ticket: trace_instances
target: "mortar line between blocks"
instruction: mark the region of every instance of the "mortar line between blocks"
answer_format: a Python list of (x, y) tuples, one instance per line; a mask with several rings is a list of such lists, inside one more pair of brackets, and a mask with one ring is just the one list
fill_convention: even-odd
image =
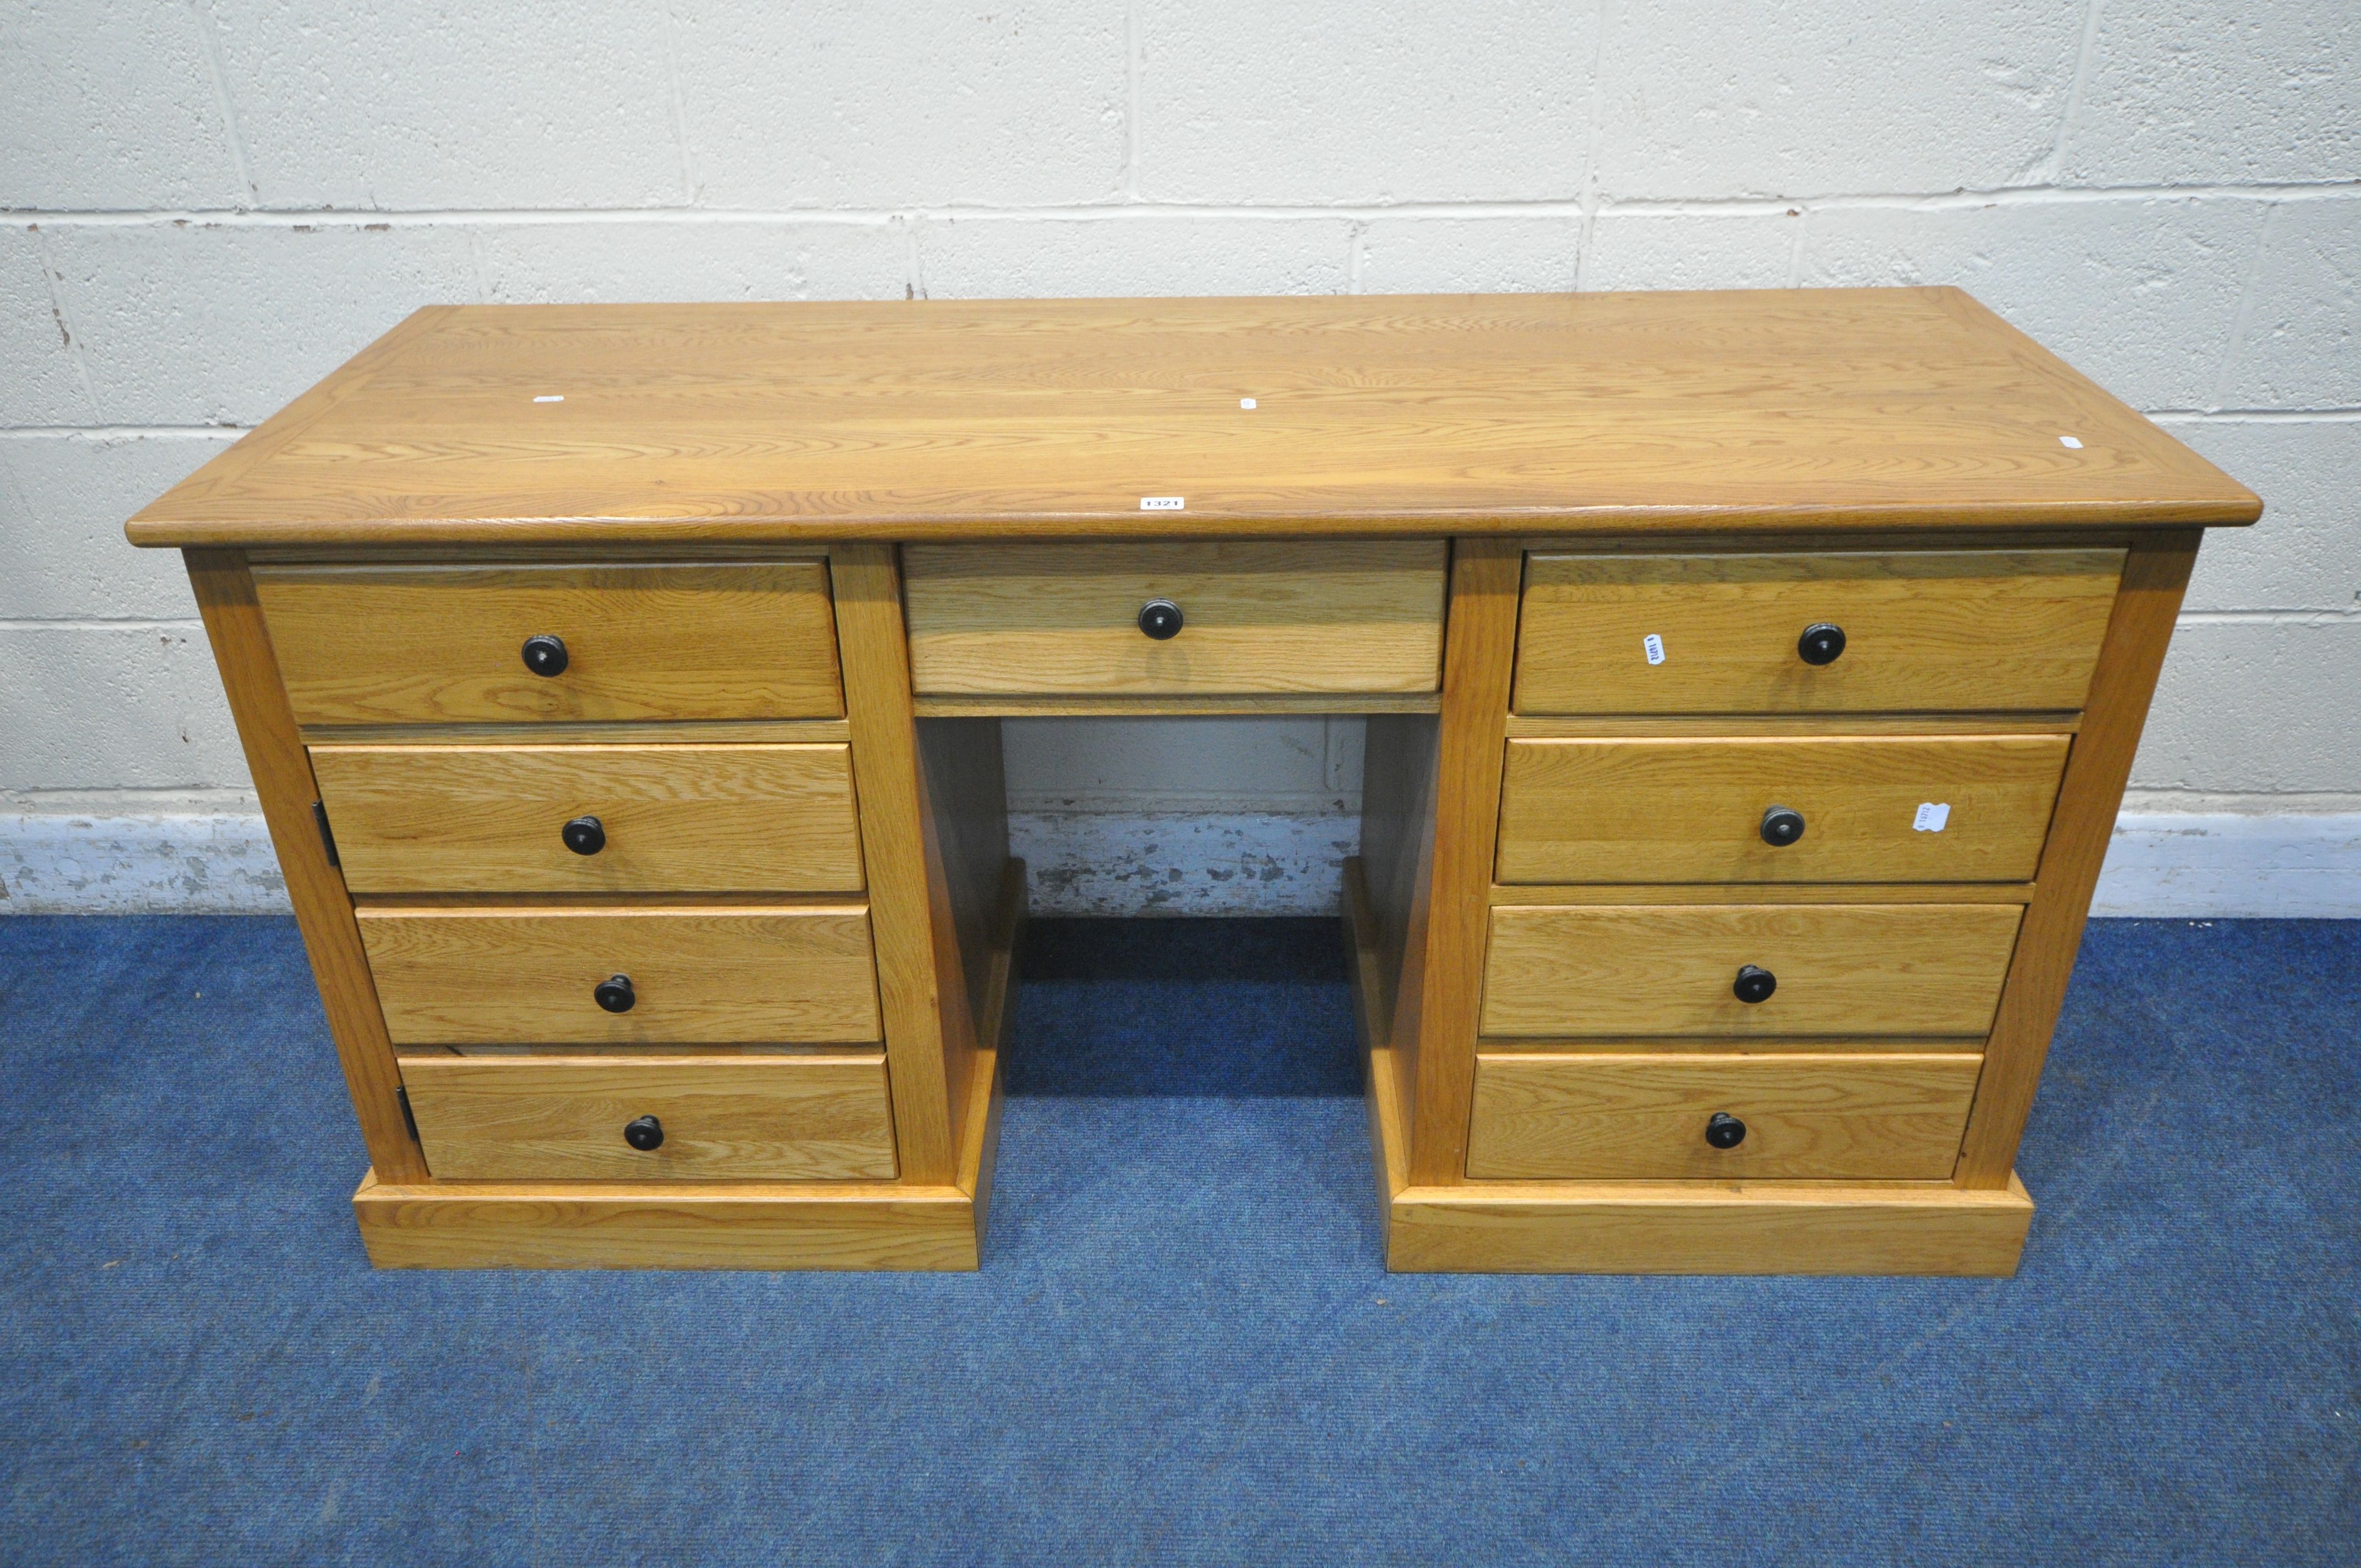
[(693, 207), (699, 200), (693, 159), (686, 129), (686, 99), (682, 90), (678, 60), (676, 7), (666, 5), (660, 19), (664, 45), (668, 113), (680, 162), (683, 203)]
[(53, 321), (60, 334), (85, 397), (87, 409), (93, 415), (100, 411), (100, 404), (80, 334), (75, 328), (61, 283), (61, 275), (47, 233), (36, 227), (33, 233), (35, 256), (52, 310)]
[(335, 226), (544, 225), (613, 224), (882, 225), (904, 215), (970, 222), (1173, 221), (1208, 218), (1276, 222), (1394, 218), (1479, 218), (1576, 217), (1593, 213), (1618, 215), (1777, 216), (1799, 207), (1806, 210), (1958, 210), (1988, 207), (2207, 200), (2283, 203), (2361, 199), (2361, 180), (2319, 182), (2098, 187), (2033, 186), (1926, 192), (1870, 192), (1671, 198), (1559, 197), (1478, 201), (1372, 202), (1323, 204), (1132, 201), (1004, 207), (983, 203), (938, 203), (890, 209), (835, 208), (726, 209), (685, 207), (240, 209), (0, 209), (0, 222), (75, 228), (190, 226), (276, 228)]
[(0, 439), (35, 440), (50, 439), (111, 440), (157, 438), (189, 439), (238, 438), (248, 432), (252, 426), (209, 425), (93, 425), (0, 426)]
[(0, 632), (30, 631), (77, 631), (98, 630), (203, 632), (203, 622), (199, 618), (173, 619), (125, 618), (121, 619), (61, 617), (52, 619), (0, 617)]
[(203, 50), (223, 121), (225, 142), (232, 156), (234, 170), (251, 206), (260, 206), (258, 189), (242, 133), (221, 51), (218, 35), (209, 6), (201, 0), (189, 0), (189, 7)]
[(2231, 330), (2209, 399), (2210, 405), (2218, 408), (2230, 385), (2243, 354), (2261, 277), (2282, 206), (2275, 203), (2267, 208), (2256, 236), (2253, 253), (2232, 319)]
[(1137, 6), (1126, 6), (1125, 14), (1126, 80), (1126, 101), (1125, 159), (1122, 184), (1123, 194), (1128, 202), (1139, 201), (1138, 169), (1141, 145), (1140, 124), (1141, 108), (1140, 54)]
[(2047, 168), (2044, 184), (2054, 184), (2063, 170), (2067, 150), (2083, 99), (2100, 24), (2103, 0), (2087, 0), (2083, 27), (2067, 100), (2061, 115), (2059, 130)]

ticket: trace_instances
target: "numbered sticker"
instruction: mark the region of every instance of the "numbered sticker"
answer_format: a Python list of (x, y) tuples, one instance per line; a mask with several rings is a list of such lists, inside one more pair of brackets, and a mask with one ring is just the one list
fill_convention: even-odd
[(1648, 634), (1643, 639), (1643, 646), (1646, 661), (1651, 666), (1663, 664), (1665, 656), (1663, 641), (1659, 634)]
[(1917, 806), (1913, 827), (1916, 831), (1940, 832), (1945, 829), (1951, 808), (1949, 803), (1922, 803)]
[(1185, 498), (1177, 496), (1163, 497), (1141, 497), (1139, 505), (1141, 510), (1180, 510), (1185, 509)]

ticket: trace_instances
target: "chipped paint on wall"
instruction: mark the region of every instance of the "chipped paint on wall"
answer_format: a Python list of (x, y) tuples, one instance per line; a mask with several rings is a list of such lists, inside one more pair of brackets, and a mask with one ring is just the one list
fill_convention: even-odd
[(1356, 815), (1209, 814), (1186, 815), (1024, 812), (1010, 815), (1011, 852), (1027, 861), (1032, 913), (1044, 916), (1118, 916), (1334, 915), (1342, 891), (1342, 860), (1358, 852), (1359, 822)]
[(285, 914), (289, 908), (283, 878), (262, 819), (255, 815), (222, 814), (114, 817), (16, 814), (0, 818), (0, 913), (98, 915), (148, 913)]

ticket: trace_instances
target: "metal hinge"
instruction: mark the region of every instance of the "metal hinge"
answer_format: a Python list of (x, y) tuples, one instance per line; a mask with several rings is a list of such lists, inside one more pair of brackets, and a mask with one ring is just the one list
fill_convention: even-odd
[(420, 1142), (419, 1133), (406, 1087), (397, 1087), (397, 1099), (410, 1136), (413, 1143)]
[(316, 799), (310, 807), (330, 866), (340, 868), (341, 863), (324, 802)]

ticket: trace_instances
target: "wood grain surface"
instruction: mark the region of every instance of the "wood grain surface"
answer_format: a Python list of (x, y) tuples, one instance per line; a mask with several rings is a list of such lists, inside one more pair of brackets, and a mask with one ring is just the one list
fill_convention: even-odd
[[(430, 1168), (437, 1180), (708, 1180), (891, 1179), (896, 1172), (884, 1057), (869, 1055), (792, 1058), (575, 1057), (481, 1058), (405, 1056), (402, 1076)], [(625, 1124), (644, 1114), (657, 1117), (664, 1137), (653, 1150), (636, 1150), (622, 1136)]]
[[(690, 720), (825, 718), (843, 713), (825, 565), (815, 560), (756, 565), (280, 566), (257, 569), (257, 587), (295, 714), (305, 725), (490, 721)], [(542, 633), (561, 638), (569, 659), (555, 676), (536, 675), (521, 657), (525, 640)]]
[(1692, 1181), (1494, 1182), (1406, 1190), (1389, 1207), (1388, 1263), (1393, 1271), (1808, 1276), (2010, 1276), (2017, 1267), (2035, 1207), (2023, 1185), (2013, 1179), (2000, 1190), (1967, 1190), (1943, 1183), (1845, 1181), (1696, 1182)]
[(1370, 715), (1433, 714), (1441, 710), (1439, 694), (1430, 691), (1422, 693), (1329, 692), (1211, 696), (1159, 694), (1107, 696), (1002, 694), (920, 696), (915, 699), (915, 711), (921, 718), (956, 718), (980, 717), (1072, 718)]
[(1870, 897), (1881, 905), (1913, 904), (1953, 905), (1980, 904), (2026, 905), (2035, 894), (2034, 883), (1861, 883), (1726, 882), (1683, 883), (1495, 884), (1488, 900), (1493, 905), (1856, 905)]
[[(904, 576), (914, 689), (922, 696), (987, 694), (1052, 696), (1431, 693), (1439, 689), (1446, 548), (1442, 541), (1360, 543), (1187, 543), (906, 547)], [(1180, 607), (1183, 628), (1169, 640), (1151, 640), (1137, 625), (1142, 605), (1161, 598)]]
[[(386, 908), (363, 905), (358, 920), (389, 1030), (397, 1044), (870, 1043), (881, 1037), (867, 910), (858, 905), (792, 908)], [(638, 1001), (627, 1013), (608, 1013), (594, 1002), (594, 987), (617, 972), (630, 976)]]
[(380, 1183), (371, 1175), (353, 1195), (356, 1218), (373, 1266), (382, 1268), (469, 1268), (972, 1270), (978, 1266), (977, 1204), (957, 1186), (877, 1182), (668, 1182), (590, 1181)]
[[(2124, 554), (2120, 550), (1529, 556), (1514, 699), (1519, 713), (1842, 712), (2080, 708), (2106, 626)], [(1800, 634), (1817, 622), (1841, 627), (1846, 645), (1832, 663), (1810, 665), (1798, 653)]]
[[(2007, 905), (1502, 907), (1494, 909), (1485, 977), (1481, 1031), (1488, 1036), (1745, 1036), (1880, 1035), (1956, 1037), (1982, 1034), (1990, 1025), (2023, 910)], [(1768, 970), (1777, 979), (1774, 993), (1762, 1003), (1743, 1003), (1732, 992), (1738, 970), (1749, 963)]]
[(401, 1182), (424, 1179), (425, 1165), (399, 1107), (400, 1076), (346, 885), (312, 819), (317, 784), (280, 681), (248, 565), (236, 551), (191, 550), (185, 565), (307, 954), (368, 1158), (375, 1168)]
[[(859, 892), (863, 881), (848, 746), (835, 745), (338, 745), (313, 747), (312, 759), (349, 887), (357, 893), (550, 893)], [(605, 845), (590, 855), (574, 852), (560, 835), (566, 822), (586, 814), (598, 819)]]
[(1435, 734), (1432, 798), (1421, 783), (1408, 832), (1432, 837), (1432, 845), (1420, 850), (1409, 881), (1384, 895), (1407, 924), (1402, 972), (1392, 1000), (1392, 1049), (1405, 1083), (1411, 1177), (1420, 1183), (1445, 1185), (1462, 1180), (1488, 927), (1488, 905), (1499, 813), (1504, 724), (1516, 622), (1520, 552), (1515, 541), (1486, 538), (1454, 541), (1443, 712)]
[[(1470, 1179), (1943, 1179), (1951, 1173), (1982, 1062), (1977, 1055), (1594, 1056), (1486, 1054), (1478, 1056), (1467, 1167)], [(1717, 1149), (1704, 1136), (1708, 1119), (1717, 1112), (1737, 1117), (1746, 1131), (1737, 1146)]]
[[(1926, 882), (2024, 882), (2035, 874), (2070, 742), (2063, 736), (1688, 740), (1512, 740), (1508, 743), (1497, 874), (1500, 883)], [(1801, 814), (1802, 838), (1776, 846), (1762, 837), (1765, 812), (1776, 805)], [(1947, 807), (1939, 831), (1927, 828), (1927, 805)]]
[(1985, 1067), (1956, 1177), (1962, 1187), (1996, 1191), (2014, 1179), (2014, 1161), (2074, 965), (2076, 953), (2147, 716), (2200, 543), (2199, 532), (2165, 530), (2140, 541), (2131, 554), (2092, 685), (2086, 721), (2070, 754), (2031, 904), (1991, 1035)]
[(959, 1173), (960, 1137), (979, 1047), (943, 846), (914, 716), (897, 552), (891, 545), (850, 543), (830, 551), (876, 950), (876, 968), (903, 1178), (917, 1184), (952, 1183)]
[(1394, 1271), (1664, 1273), (2007, 1275), (2015, 1268), (2034, 1207), (2022, 1184), (2011, 1179), (2002, 1190), (1968, 1190), (1939, 1181), (1811, 1180), (1487, 1180), (1449, 1185), (1411, 1185), (1402, 1083), (1381, 1028), (1383, 1006), (1378, 973), (1383, 951), (1359, 861), (1346, 861), (1345, 923), (1356, 1020), (1368, 1069), (1366, 1082), (1376, 1184), (1385, 1224), (1387, 1266)]
[[(1467, 296), (434, 307), (135, 518), (130, 537), (146, 544), (1034, 537), (1534, 532), (1558, 527), (1653, 530), (2239, 523), (2258, 515), (2254, 496), (1955, 289)], [(1180, 497), (1182, 510), (1142, 511), (1152, 497)]]

